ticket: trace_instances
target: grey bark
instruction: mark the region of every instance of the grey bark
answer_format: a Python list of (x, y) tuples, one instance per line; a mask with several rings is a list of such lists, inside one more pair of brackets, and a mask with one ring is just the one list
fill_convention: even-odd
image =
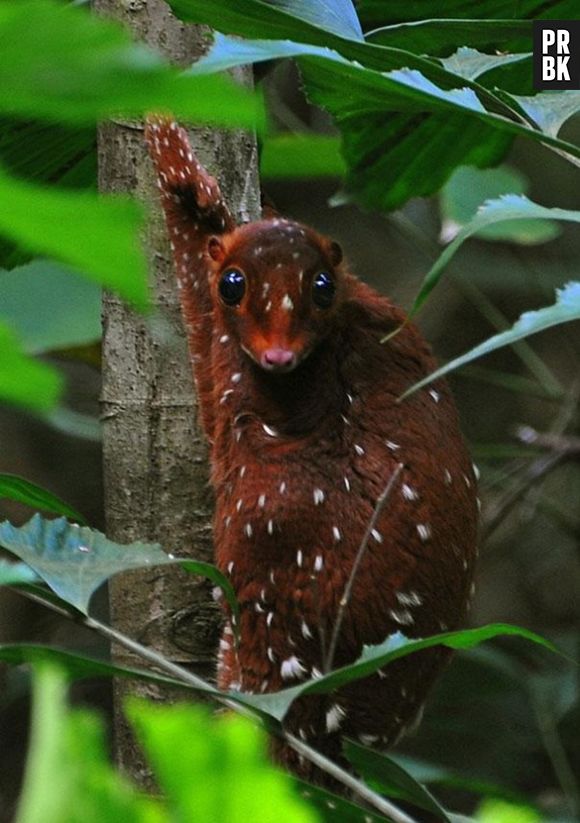
[[(212, 499), (208, 484), (207, 450), (197, 424), (191, 373), (170, 256), (151, 166), (146, 154), (141, 123), (119, 120), (102, 126), (99, 135), (99, 185), (102, 192), (132, 192), (152, 210), (143, 240), (150, 262), (154, 320), (138, 316), (113, 294), (103, 295), (103, 378), (102, 401), (106, 522), (108, 536), (121, 543), (134, 540), (159, 541), (167, 551), (206, 560), (212, 559), (211, 527)], [(210, 597), (210, 585), (178, 570), (155, 569), (118, 576), (110, 583), (111, 617), (116, 628), (203, 676), (212, 678), (220, 617)], [(199, 129), (191, 133), (193, 147), (206, 167), (217, 177), (232, 209), (244, 220), (255, 218), (259, 211), (255, 139), (246, 133)], [(95, 0), (96, 12), (122, 21), (139, 39), (148, 43), (178, 65), (188, 65), (206, 49), (208, 29), (183, 25), (172, 16), (164, 0)], [(143, 787), (151, 786), (151, 777), (120, 710), (127, 694), (171, 699), (149, 684), (120, 681), (115, 684), (115, 734), (117, 762)], [(121, 648), (113, 649), (114, 660), (123, 665), (141, 664)], [(250, 75), (240, 71), (240, 82), (251, 83)]]

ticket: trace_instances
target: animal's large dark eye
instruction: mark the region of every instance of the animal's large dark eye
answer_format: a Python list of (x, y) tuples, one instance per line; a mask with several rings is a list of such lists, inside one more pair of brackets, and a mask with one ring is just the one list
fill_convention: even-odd
[(218, 288), (221, 299), (227, 306), (234, 306), (240, 303), (245, 293), (246, 287), (245, 276), (238, 269), (229, 269), (224, 272), (221, 277)]
[(336, 290), (335, 282), (329, 274), (325, 272), (319, 272), (313, 280), (312, 289), (312, 295), (313, 301), (318, 308), (326, 309), (330, 307), (333, 301)]

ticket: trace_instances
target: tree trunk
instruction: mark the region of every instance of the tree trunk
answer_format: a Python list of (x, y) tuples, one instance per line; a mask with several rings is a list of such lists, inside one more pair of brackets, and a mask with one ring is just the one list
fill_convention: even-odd
[[(121, 543), (138, 539), (160, 542), (167, 551), (206, 560), (212, 559), (211, 528), (212, 500), (208, 484), (207, 451), (196, 422), (194, 391), (171, 260), (152, 171), (146, 154), (141, 123), (120, 120), (104, 125), (99, 132), (99, 187), (106, 192), (132, 192), (152, 209), (144, 240), (150, 262), (153, 318), (138, 317), (112, 293), (103, 298), (103, 439), (106, 519), (108, 536)], [(117, 576), (110, 585), (111, 617), (116, 628), (205, 677), (212, 678), (220, 617), (211, 599), (210, 585), (179, 570), (156, 569)], [(201, 160), (218, 179), (232, 209), (244, 220), (256, 218), (259, 208), (255, 141), (251, 135), (198, 129), (191, 134), (192, 143)], [(189, 65), (202, 53), (207, 44), (207, 30), (179, 23), (162, 0), (95, 0), (96, 11), (125, 23), (136, 35), (179, 65)], [(127, 694), (166, 698), (156, 686), (119, 680), (115, 687), (115, 734), (118, 763), (143, 787), (150, 786), (150, 776), (121, 713), (121, 703)], [(139, 663), (125, 649), (115, 648), (112, 653), (117, 663), (130, 666)], [(242, 82), (252, 82), (249, 74), (241, 71), (238, 76)]]

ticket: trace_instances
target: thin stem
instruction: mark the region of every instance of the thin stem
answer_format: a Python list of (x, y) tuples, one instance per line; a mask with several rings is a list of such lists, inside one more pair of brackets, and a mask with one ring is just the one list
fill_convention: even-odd
[[(185, 684), (207, 692), (216, 701), (234, 711), (255, 721), (260, 718), (258, 711), (234, 701), (225, 695), (221, 696), (203, 679), (166, 659), (161, 655), (126, 636), (109, 626), (87, 615), (71, 611), (32, 592), (21, 589), (16, 590), (24, 596), (51, 609), (60, 615), (78, 623), (120, 645), (179, 680)], [(280, 727), (272, 731), (299, 754), (354, 792), (363, 800), (395, 823), (419, 823), (416, 819), (409, 816), (395, 805), (372, 790), (361, 780), (353, 776), (322, 754)]]
[(404, 466), (399, 463), (378, 499), (364, 535), (360, 545), (341, 599), (326, 658), (324, 662), (324, 673), (330, 672), (332, 666), (339, 636), (346, 610), (351, 597), (352, 591), (357, 573), (368, 545), (369, 541), (378, 519), (385, 505), (389, 499), (395, 484)]

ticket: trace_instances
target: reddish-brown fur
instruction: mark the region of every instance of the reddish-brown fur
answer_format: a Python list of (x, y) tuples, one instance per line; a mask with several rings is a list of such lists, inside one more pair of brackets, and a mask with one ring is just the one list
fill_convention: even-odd
[[(308, 227), (277, 218), (236, 227), (214, 181), (192, 156), (186, 133), (168, 120), (152, 119), (145, 134), (156, 166), (174, 257), (204, 428), (211, 447), (212, 482), (217, 497), (214, 527), (217, 564), (231, 578), (241, 609), (240, 646), (234, 649), (229, 612), (220, 646), (218, 679), (220, 688), (259, 692), (280, 690), (322, 670), (341, 598), (377, 500), (400, 462), (403, 467), (362, 559), (338, 639), (334, 668), (360, 656), (363, 645), (381, 642), (393, 631), (419, 637), (458, 627), (464, 618), (473, 575), (477, 514), (474, 472), (459, 429), (456, 411), (446, 384), (440, 381), (398, 403), (398, 396), (435, 367), (428, 346), (411, 323), (385, 344), (381, 339), (405, 320), (404, 313), (348, 272), (337, 246)], [(414, 719), (448, 653), (438, 648), (403, 660), (332, 695), (303, 698), (292, 706), (286, 726), (335, 758), (340, 758), (340, 734), (353, 736), (370, 745), (389, 746)], [(246, 275), (246, 292), (239, 306), (225, 306), (218, 294), (220, 274), (233, 267)], [(313, 305), (311, 281), (322, 270), (334, 279), (337, 289), (333, 304), (325, 310)], [(291, 371), (263, 369), (264, 351), (290, 352), (296, 363)], [(288, 749), (278, 747), (277, 757), (305, 776), (313, 777)]]

